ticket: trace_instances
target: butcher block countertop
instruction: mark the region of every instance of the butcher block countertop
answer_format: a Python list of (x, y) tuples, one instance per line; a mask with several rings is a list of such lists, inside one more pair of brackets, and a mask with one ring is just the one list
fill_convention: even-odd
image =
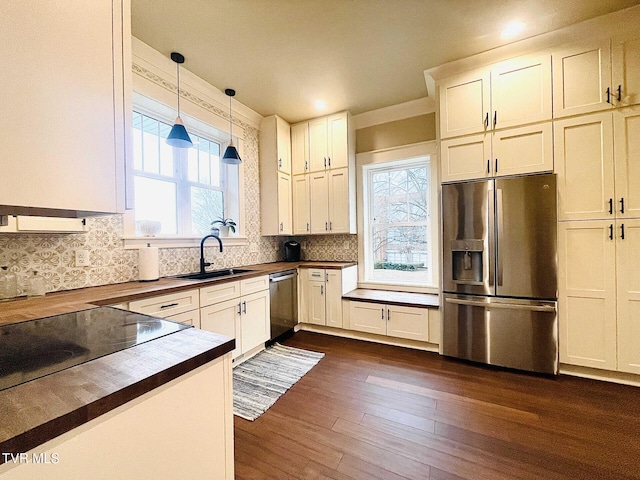
[[(0, 391), (0, 452), (25, 452), (116, 408), (235, 349), (235, 340), (209, 332), (189, 328), (4, 390)], [(278, 262), (241, 267), (253, 271), (221, 279), (193, 280), (166, 277), (154, 282), (132, 282), (50, 293), (42, 297), (17, 299), (0, 303), (0, 325), (8, 324), (67, 313), (195, 288), (214, 283), (221, 283), (273, 273), (299, 267), (342, 269), (356, 264), (352, 262)], [(4, 456), (0, 456), (0, 463), (4, 463)]]

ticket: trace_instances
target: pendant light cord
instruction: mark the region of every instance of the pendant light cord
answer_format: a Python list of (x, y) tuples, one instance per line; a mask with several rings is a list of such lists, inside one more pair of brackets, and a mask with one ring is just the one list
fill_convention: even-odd
[(232, 136), (233, 138), (232, 131), (233, 120), (232, 117), (232, 96), (229, 96), (230, 108), (230, 142), (232, 142), (233, 141)]
[(180, 63), (176, 62), (177, 68), (177, 86), (178, 92), (177, 109), (178, 117), (180, 117), (180, 81), (179, 64)]

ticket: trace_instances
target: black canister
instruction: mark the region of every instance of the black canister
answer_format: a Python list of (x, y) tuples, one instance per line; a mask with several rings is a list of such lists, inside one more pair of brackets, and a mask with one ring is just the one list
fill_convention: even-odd
[(295, 241), (288, 241), (284, 244), (285, 254), (285, 261), (300, 261), (301, 253), (300, 247), (300, 243)]

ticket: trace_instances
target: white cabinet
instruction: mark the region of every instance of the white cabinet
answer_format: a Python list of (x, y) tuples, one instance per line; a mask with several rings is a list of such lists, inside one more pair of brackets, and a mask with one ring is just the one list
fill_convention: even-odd
[(311, 221), (310, 200), (309, 181), (310, 175), (301, 174), (303, 175), (293, 175), (292, 195), (293, 199), (293, 206), (292, 210), (293, 216), (293, 235), (300, 235), (309, 234), (311, 231)]
[(566, 46), (553, 53), (554, 118), (587, 113), (640, 103), (640, 38), (627, 38), (607, 39), (588, 42), (580, 42)]
[(506, 61), (489, 68), (481, 69), (447, 78), (439, 82), (440, 139), (477, 133), (494, 129), (505, 128), (548, 120), (552, 118), (551, 77), (551, 59), (549, 55), (531, 57), (527, 56)]
[(522, 127), (449, 139), (441, 141), (441, 178), (442, 182), (458, 181), (463, 180), (549, 171), (553, 171), (553, 151), (552, 128), (551, 121)]
[(0, 55), (5, 66), (0, 91), (0, 101), (4, 113), (0, 118), (0, 148), (3, 157), (2, 172), (0, 179), (0, 214), (24, 214), (29, 207), (46, 216), (83, 216), (88, 213), (124, 212), (124, 179), (125, 139), (130, 127), (130, 53), (129, 0), (96, 0), (91, 2), (38, 2), (37, 7), (31, 2), (0, 2)]
[[(437, 314), (437, 310), (417, 307), (356, 301), (351, 300), (349, 304), (349, 329), (358, 331), (375, 334), (426, 342), (439, 343), (439, 318)], [(433, 321), (430, 317), (432, 311), (436, 312)]]
[[(352, 183), (352, 179), (348, 168), (342, 168), (308, 174), (310, 213), (310, 230), (311, 234), (335, 233), (356, 233), (354, 204)], [(297, 226), (295, 230), (302, 229), (302, 226)]]
[(329, 168), (338, 168), (347, 167), (349, 162), (349, 147), (348, 114), (347, 111), (325, 117), (321, 117), (308, 121), (309, 149), (309, 171), (313, 172), (318, 171), (322, 171)]
[(291, 127), (291, 167), (293, 176), (306, 173), (309, 171), (309, 124), (305, 121), (304, 123), (293, 125)]
[(200, 313), (201, 329), (235, 338), (237, 346), (231, 355), (235, 358), (261, 347), (270, 338), (270, 302), (268, 276), (261, 276), (233, 282), (211, 285), (200, 289), (200, 298), (204, 300)]
[(559, 226), (559, 291), (560, 361), (564, 363), (640, 374), (640, 284), (640, 278), (637, 267), (640, 256), (640, 219), (611, 221), (601, 220), (573, 222), (561, 222)]
[(274, 115), (262, 119), (260, 131), (260, 180), (261, 212), (261, 235), (292, 235), (292, 208), (290, 136), (290, 127), (286, 122)]
[(192, 325), (197, 328), (200, 328), (200, 319), (199, 310), (200, 304), (199, 291), (195, 289), (166, 294), (129, 302), (128, 307), (123, 304), (120, 305), (131, 311), (147, 315), (171, 320)]
[(301, 314), (298, 319), (302, 323), (309, 323), (319, 325), (324, 325), (337, 328), (343, 328), (342, 295), (356, 288), (357, 280), (357, 266), (352, 266), (341, 269), (331, 269), (301, 268), (299, 276), (299, 310)]
[(628, 218), (640, 216), (640, 165), (637, 161), (637, 152), (640, 147), (640, 107), (632, 107), (610, 112), (604, 112), (566, 119), (555, 122), (555, 155), (558, 178), (558, 216), (560, 220), (570, 220)]

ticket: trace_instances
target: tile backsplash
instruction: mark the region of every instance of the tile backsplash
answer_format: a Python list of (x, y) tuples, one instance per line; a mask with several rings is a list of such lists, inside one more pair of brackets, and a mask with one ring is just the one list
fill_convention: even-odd
[[(7, 266), (22, 279), (33, 269), (44, 277), (48, 292), (138, 280), (138, 249), (125, 249), (123, 244), (124, 224), (122, 215), (108, 215), (87, 218), (87, 232), (79, 234), (0, 234), (0, 266)], [(221, 253), (217, 251), (217, 246), (211, 245), (204, 250), (208, 261), (212, 261), (214, 269), (278, 261), (284, 259), (283, 244), (287, 237), (260, 237), (260, 204), (258, 150), (258, 129), (248, 128), (245, 134), (245, 149), (243, 154), (245, 183), (245, 232), (248, 244), (243, 246), (229, 246)], [(296, 237), (301, 243), (303, 260), (315, 260), (357, 261), (357, 235), (328, 235)], [(197, 271), (199, 267), (199, 247), (182, 248), (161, 248), (159, 252), (160, 276), (168, 276)], [(90, 267), (75, 267), (75, 252), (79, 249), (89, 250)]]

